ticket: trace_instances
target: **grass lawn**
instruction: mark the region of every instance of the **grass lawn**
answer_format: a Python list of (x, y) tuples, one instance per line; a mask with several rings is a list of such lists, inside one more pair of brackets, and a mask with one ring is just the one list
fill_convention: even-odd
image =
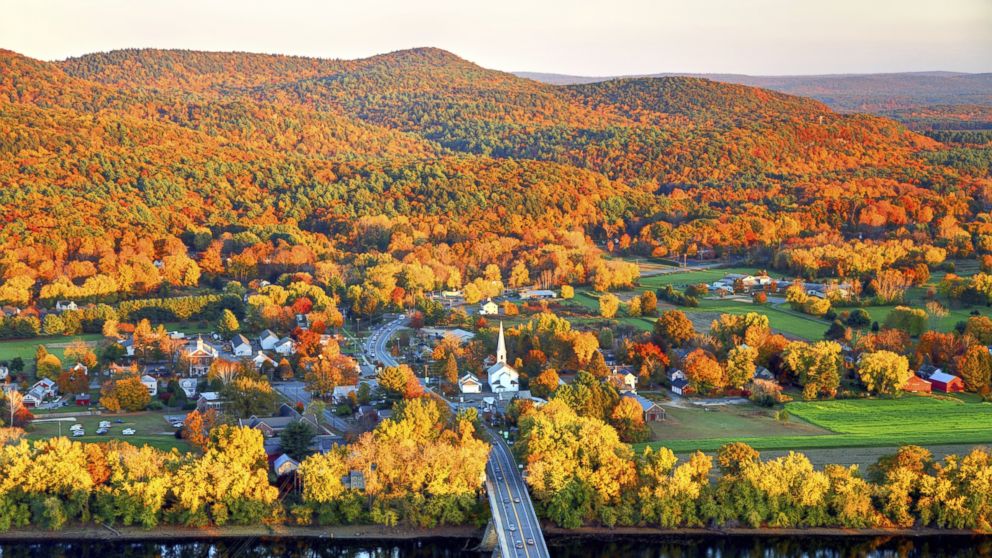
[[(85, 436), (70, 438), (75, 441), (88, 442), (103, 442), (113, 439), (119, 439), (137, 446), (148, 445), (165, 450), (176, 448), (182, 452), (190, 451), (191, 447), (186, 441), (175, 438), (173, 428), (163, 419), (166, 414), (184, 414), (184, 411), (149, 411), (137, 413), (111, 414), (84, 416), (66, 412), (37, 414), (38, 419), (62, 417), (62, 436), (70, 436), (69, 427), (76, 423), (81, 424), (86, 432)], [(58, 422), (42, 422), (34, 421), (26, 433), (29, 440), (37, 440), (57, 437), (60, 431)], [(95, 435), (99, 422), (105, 420), (112, 423), (109, 433), (103, 436)], [(122, 430), (126, 428), (133, 428), (137, 432), (131, 436), (123, 436)], [(115, 423), (119, 418), (124, 423)]]
[(759, 269), (748, 267), (728, 267), (709, 269), (677, 272), (647, 277), (643, 277), (639, 280), (640, 290), (648, 288), (655, 289), (662, 286), (670, 285), (681, 290), (690, 285), (702, 283), (710, 283), (723, 278), (728, 274), (743, 274), (748, 275), (757, 273)]
[(27, 366), (32, 365), (38, 344), (44, 344), (50, 353), (56, 354), (61, 360), (65, 348), (73, 341), (82, 340), (94, 345), (103, 339), (102, 334), (84, 334), (75, 336), (49, 336), (26, 339), (0, 341), (0, 361), (8, 361), (19, 356), (24, 360)]
[[(863, 399), (788, 403), (786, 408), (792, 416), (786, 424), (797, 422), (805, 427), (819, 428), (824, 434), (806, 433), (799, 435), (786, 433), (778, 434), (763, 433), (760, 419), (751, 424), (739, 424), (740, 418), (701, 419), (702, 426), (681, 427), (676, 422), (673, 432), (683, 438), (671, 436), (648, 443), (653, 446), (664, 446), (678, 452), (699, 450), (711, 451), (726, 443), (741, 440), (760, 450), (786, 450), (790, 449), (898, 446), (908, 444), (924, 445), (992, 443), (992, 404), (979, 402), (976, 397), (932, 397), (907, 395), (897, 399)], [(665, 422), (657, 426), (658, 438), (665, 436)]]

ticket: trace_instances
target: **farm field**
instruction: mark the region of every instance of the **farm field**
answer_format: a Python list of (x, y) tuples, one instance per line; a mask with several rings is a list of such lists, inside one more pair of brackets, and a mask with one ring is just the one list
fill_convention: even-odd
[[(786, 433), (774, 435), (760, 432), (764, 427), (760, 424), (737, 427), (726, 418), (726, 430), (715, 429), (716, 436), (708, 437), (704, 427), (696, 438), (677, 438), (670, 436), (647, 444), (657, 447), (664, 446), (678, 452), (699, 450), (711, 451), (726, 443), (741, 440), (760, 450), (785, 450), (794, 449), (898, 446), (908, 444), (927, 446), (949, 444), (979, 444), (992, 443), (992, 404), (979, 402), (975, 397), (951, 398), (905, 396), (898, 399), (871, 399), (801, 402), (790, 403), (785, 406), (791, 415), (789, 422), (801, 421), (805, 425), (830, 433), (797, 435)], [(734, 436), (725, 436), (732, 431)]]
[(657, 441), (689, 441), (723, 437), (732, 432), (742, 437), (799, 436), (810, 436), (831, 434), (829, 430), (821, 428), (806, 422), (797, 420), (785, 422), (775, 420), (772, 410), (746, 403), (705, 407), (701, 406), (681, 407), (665, 406), (667, 420), (650, 425)]
[[(137, 446), (148, 445), (165, 450), (175, 448), (182, 452), (189, 451), (191, 447), (186, 441), (175, 438), (173, 429), (164, 419), (165, 414), (174, 414), (183, 415), (184, 411), (150, 411), (135, 413), (92, 415), (77, 415), (67, 412), (38, 414), (37, 419), (62, 418), (62, 436), (70, 436), (69, 429), (73, 424), (81, 424), (86, 432), (85, 436), (70, 438), (75, 441), (88, 442), (105, 442), (112, 439), (118, 439)], [(59, 423), (54, 421), (50, 422), (42, 422), (34, 421), (27, 430), (27, 439), (32, 440), (48, 439), (59, 435)], [(103, 436), (95, 434), (100, 421), (111, 421), (112, 426), (108, 434)], [(133, 436), (124, 436), (121, 431), (126, 428), (134, 428), (136, 432)], [(115, 423), (119, 418), (124, 423)]]

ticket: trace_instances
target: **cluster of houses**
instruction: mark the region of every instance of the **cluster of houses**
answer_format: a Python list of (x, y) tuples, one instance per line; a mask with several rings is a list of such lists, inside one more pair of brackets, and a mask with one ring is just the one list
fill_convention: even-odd
[[(497, 397), (485, 401), (489, 404), (493, 404), (496, 398), (510, 397), (530, 399), (541, 405), (545, 401), (531, 396), (529, 392), (520, 390), (518, 371), (508, 364), (504, 330), (501, 322), (498, 336), (496, 353), (491, 365), (486, 369), (487, 379), (485, 385), (475, 374), (467, 373), (458, 378), (458, 387), (461, 394), (482, 394), (485, 387)], [(667, 418), (664, 409), (654, 402), (636, 393), (637, 378), (629, 369), (615, 367), (613, 373), (603, 380), (614, 385), (622, 396), (634, 398), (642, 408), (645, 422), (657, 422)]]
[[(221, 359), (233, 362), (249, 360), (259, 369), (269, 366), (274, 368), (277, 364), (276, 358), (290, 356), (295, 353), (295, 342), (289, 337), (279, 337), (270, 330), (265, 330), (256, 338), (251, 339), (242, 334), (235, 335), (226, 343), (215, 334), (211, 340), (201, 335), (188, 339), (184, 334), (177, 332), (170, 333), (170, 337), (175, 341), (176, 352), (187, 366), (186, 375), (192, 377), (201, 377), (206, 375), (214, 361)], [(129, 360), (137, 357), (133, 336), (129, 336), (120, 341)]]
[[(728, 295), (737, 293), (750, 294), (761, 292), (776, 294), (783, 293), (796, 282), (785, 278), (776, 280), (766, 274), (753, 275), (732, 273), (726, 275), (722, 278), (707, 285), (710, 292), (719, 295)], [(847, 283), (834, 283), (802, 282), (803, 288), (808, 296), (825, 299), (831, 296), (838, 296), (842, 298), (849, 298), (852, 292), (852, 286)]]

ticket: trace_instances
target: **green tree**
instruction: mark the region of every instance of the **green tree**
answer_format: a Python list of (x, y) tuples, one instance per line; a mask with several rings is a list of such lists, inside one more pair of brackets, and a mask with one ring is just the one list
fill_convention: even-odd
[(232, 311), (228, 309), (224, 309), (222, 312), (217, 325), (218, 331), (225, 336), (230, 336), (240, 331), (240, 325), (238, 319)]
[(280, 444), (283, 451), (295, 460), (299, 461), (303, 459), (311, 453), (311, 445), (316, 434), (316, 429), (307, 420), (298, 420), (289, 424), (280, 434)]

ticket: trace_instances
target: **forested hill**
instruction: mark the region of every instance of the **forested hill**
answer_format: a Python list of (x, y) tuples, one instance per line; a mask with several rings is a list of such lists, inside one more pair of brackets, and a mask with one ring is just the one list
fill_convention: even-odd
[(792, 76), (757, 76), (737, 74), (656, 74), (640, 76), (592, 77), (530, 72), (516, 72), (515, 75), (554, 85), (587, 84), (634, 77), (651, 78), (685, 75), (723, 82), (770, 89), (784, 93), (815, 98), (838, 110), (877, 113), (885, 111), (935, 105), (960, 104), (975, 104), (992, 106), (992, 73), (918, 72), (874, 74), (855, 74)]
[[(929, 144), (885, 120), (862, 117), (839, 117), (820, 103), (763, 90), (693, 78), (669, 78), (626, 80), (563, 89), (482, 68), (439, 49), (412, 49), (350, 62), (324, 61), (279, 56), (168, 51), (121, 51), (69, 60), (60, 64), (69, 74), (145, 94), (151, 89), (161, 94), (195, 93), (213, 100), (236, 99), (327, 114), (343, 115), (393, 130), (408, 132), (455, 152), (514, 159), (537, 159), (587, 168), (626, 181), (684, 182), (747, 176), (768, 172), (787, 173), (848, 169), (886, 159), (899, 166), (908, 152)], [(697, 148), (702, 136), (707, 137), (705, 151)], [(681, 154), (695, 152), (691, 160)]]
[(288, 250), (299, 263), (279, 269), (311, 269), (316, 260), (333, 260), (345, 274), (372, 263), (355, 255), (374, 249), (393, 259), (420, 263), (449, 278), (448, 267), (470, 278), (490, 262), (502, 266), (522, 257), (537, 271), (549, 271), (556, 281), (586, 282), (599, 261), (592, 242), (617, 240), (617, 250), (660, 255), (707, 247), (730, 251), (768, 250), (827, 234), (834, 241), (855, 236), (906, 236), (910, 220), (951, 218), (952, 228), (911, 231), (916, 236), (951, 234), (973, 219), (988, 179), (985, 151), (972, 147), (965, 153), (912, 132), (892, 120), (864, 115), (838, 115), (820, 102), (755, 88), (681, 76), (558, 87), (479, 67), (448, 52), (425, 47), (350, 61), (253, 54), (162, 50), (122, 50), (49, 63), (0, 50), (0, 243), (1, 301), (23, 297), (23, 283), (34, 289), (57, 280), (80, 284), (99, 275), (109, 292), (131, 293), (158, 288), (153, 268), (132, 269), (138, 253), (153, 261), (186, 245), (194, 255), (212, 241), (226, 259), (273, 260), (272, 251)]

